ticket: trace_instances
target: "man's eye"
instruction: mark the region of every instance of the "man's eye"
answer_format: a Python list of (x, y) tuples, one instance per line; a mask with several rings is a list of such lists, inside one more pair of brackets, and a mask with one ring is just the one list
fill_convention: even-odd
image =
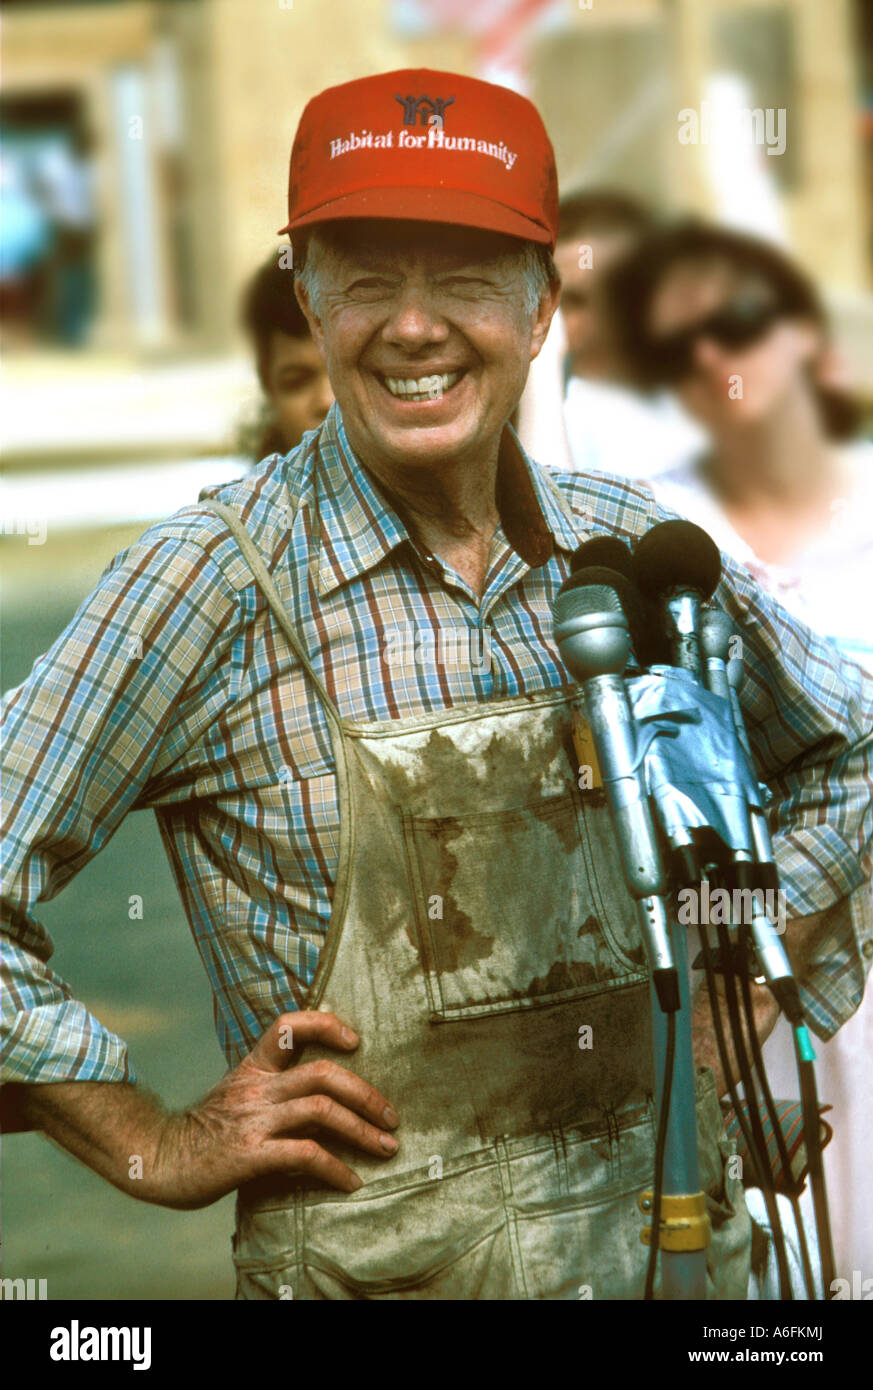
[(385, 278), (379, 277), (368, 277), (354, 282), (350, 287), (351, 292), (365, 291), (388, 291), (391, 287), (391, 282)]

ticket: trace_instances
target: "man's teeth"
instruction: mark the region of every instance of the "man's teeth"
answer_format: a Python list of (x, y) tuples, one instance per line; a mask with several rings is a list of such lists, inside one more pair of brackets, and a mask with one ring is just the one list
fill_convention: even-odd
[(461, 378), (461, 371), (427, 376), (414, 379), (410, 378), (404, 379), (385, 377), (384, 381), (391, 394), (414, 400), (436, 399), (452, 387)]

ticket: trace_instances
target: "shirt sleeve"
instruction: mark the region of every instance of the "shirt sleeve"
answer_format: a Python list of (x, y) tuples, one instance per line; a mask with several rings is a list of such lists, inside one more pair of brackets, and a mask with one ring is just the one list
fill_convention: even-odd
[[(768, 814), (775, 859), (787, 911), (789, 940), (792, 919), (825, 912), (825, 931), (818, 942), (800, 991), (807, 1020), (820, 1039), (829, 1039), (860, 1005), (873, 954), (873, 678), (843, 655), (831, 640), (815, 633), (764, 591), (742, 566), (722, 552), (722, 577), (712, 601), (736, 621), (746, 671), (740, 701), (758, 775), (773, 795)], [(677, 516), (652, 500), (643, 529)]]
[(125, 1043), (101, 1025), (47, 964), (54, 949), (49, 935), (32, 914), (37, 903), (53, 898), (106, 843), (142, 795), (173, 721), (174, 706), (195, 674), (198, 681), (234, 636), (239, 609), (235, 590), (205, 544), (163, 535), (155, 527), (114, 559), (59, 639), (35, 664), (28, 679), (5, 696), (3, 703), (3, 864), (0, 897), (0, 986), (2, 990), (2, 1082), (122, 1081), (134, 1079)]

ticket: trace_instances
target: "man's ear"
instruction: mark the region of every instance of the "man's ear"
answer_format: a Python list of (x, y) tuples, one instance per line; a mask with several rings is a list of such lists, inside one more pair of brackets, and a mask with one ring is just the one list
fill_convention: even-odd
[(562, 282), (558, 279), (550, 282), (548, 289), (542, 293), (533, 323), (530, 352), (530, 360), (533, 361), (539, 354), (545, 342), (551, 321), (560, 303)]
[(326, 362), (326, 356), (324, 344), (324, 336), (321, 322), (315, 313), (305, 286), (299, 279), (295, 276), (294, 289), (298, 304), (308, 323), (312, 337), (322, 359)]

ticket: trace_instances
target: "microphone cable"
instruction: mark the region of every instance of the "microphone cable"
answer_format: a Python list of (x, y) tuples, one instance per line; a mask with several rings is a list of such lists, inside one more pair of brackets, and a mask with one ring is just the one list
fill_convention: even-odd
[(730, 954), (730, 943), (726, 926), (718, 925), (717, 932), (722, 955), (730, 958), (725, 973), (725, 995), (744, 1095), (748, 1107), (750, 1127), (756, 1139), (755, 1155), (759, 1171), (758, 1175), (771, 1225), (778, 1264), (781, 1298), (785, 1301), (793, 1301), (785, 1240), (761, 1118), (757, 1095), (743, 1031), (736, 986), (736, 963)]
[[(790, 1281), (784, 1246), (784, 1238), (772, 1186), (772, 1179), (760, 1128), (756, 1131), (752, 1124), (752, 1105), (746, 1114), (740, 1101), (727, 1049), (723, 1020), (718, 1006), (715, 960), (706, 925), (701, 923), (699, 930), (713, 1025), (719, 1057), (732, 1106), (749, 1153), (760, 1175), (762, 1193), (772, 1227), (780, 1278), (780, 1294), (787, 1301), (791, 1299)], [(744, 1069), (745, 1050), (737, 1036), (736, 996), (729, 995), (728, 976), (733, 984), (731, 954), (720, 941), (720, 955), (725, 983), (725, 995), (745, 1099), (750, 1099), (747, 1084), (748, 1066)], [(730, 1006), (731, 996), (734, 1004), (733, 1013)]]
[[(740, 968), (740, 978), (743, 1004), (751, 1046), (754, 1069), (759, 1079), (766, 1103), (768, 1116), (772, 1125), (784, 1177), (787, 1195), (792, 1207), (803, 1268), (805, 1286), (810, 1301), (816, 1301), (815, 1285), (804, 1225), (799, 1203), (803, 1185), (795, 1177), (791, 1167), (785, 1139), (776, 1109), (765, 1068), (761, 1046), (755, 1027), (750, 985), (747, 970)], [(743, 939), (743, 955), (748, 951), (748, 937)]]

